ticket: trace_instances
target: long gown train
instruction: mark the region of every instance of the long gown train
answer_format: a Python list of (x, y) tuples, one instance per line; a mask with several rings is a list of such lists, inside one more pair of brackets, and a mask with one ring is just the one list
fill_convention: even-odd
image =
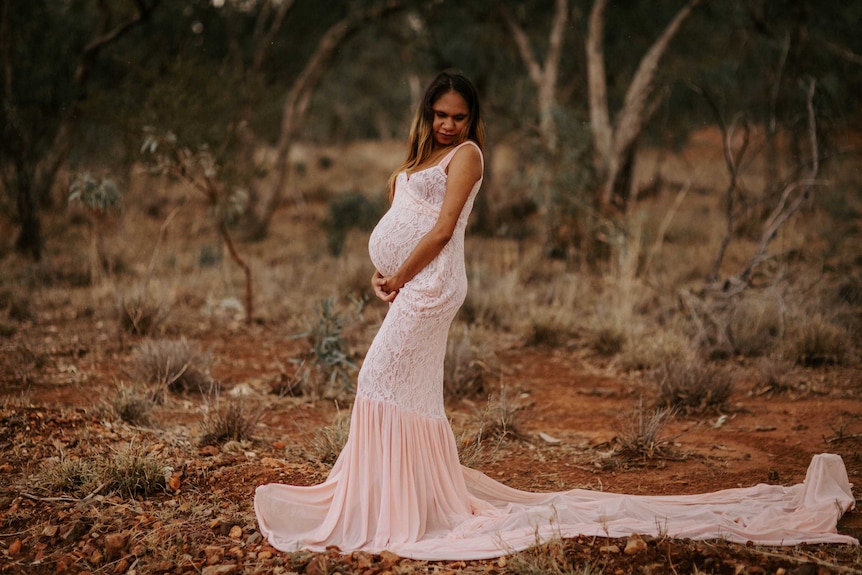
[[(482, 179), (472, 189), (452, 238), (438, 257), (400, 290), (369, 349), (361, 369), (347, 443), (325, 482), (316, 486), (262, 485), (256, 489), (254, 505), (261, 531), (275, 548), (288, 552), (303, 549), (322, 551), (335, 545), (344, 553), (361, 550), (377, 554), (385, 549), (405, 557), (430, 560), (486, 559), (509, 553), (557, 536), (570, 537), (578, 535), (620, 537), (635, 533), (697, 539), (722, 539), (771, 545), (792, 545), (800, 543), (859, 543), (855, 538), (837, 533), (837, 521), (855, 502), (843, 461), (835, 454), (814, 455), (803, 483), (789, 487), (765, 485), (684, 496), (635, 496), (577, 489), (558, 493), (533, 493), (513, 489), (459, 463), (456, 443), (443, 408), (443, 367), (448, 329), (467, 292), (463, 245), (466, 223)], [(451, 151), (439, 164), (415, 173), (398, 175), (393, 204), (372, 233), (368, 245), (373, 264), (385, 275), (394, 272), (436, 220), (445, 191), (448, 164), (460, 146), (476, 144), (466, 142)]]

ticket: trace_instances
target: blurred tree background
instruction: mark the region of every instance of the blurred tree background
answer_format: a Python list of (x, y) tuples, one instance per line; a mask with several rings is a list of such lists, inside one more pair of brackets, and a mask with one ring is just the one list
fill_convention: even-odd
[[(175, 135), (179, 145), (209, 150), (225, 183), (249, 191), (244, 223), (248, 238), (265, 237), (270, 216), (284, 196), (287, 154), (296, 142), (341, 146), (357, 139), (405, 139), (413, 109), (427, 81), (441, 68), (456, 67), (474, 79), (483, 97), (490, 143), (515, 143), (525, 165), (540, 163), (545, 175), (509, 202), (514, 206), (589, 205), (602, 212), (596, 194), (603, 167), (595, 162), (595, 122), (590, 113), (587, 45), (594, 0), (326, 0), (11, 0), (3, 3), (0, 29), (3, 93), (0, 165), (5, 242), (36, 260), (43, 255), (46, 241), (40, 221), (45, 213), (60, 206), (75, 172), (110, 170), (121, 178), (139, 158), (146, 128)], [(645, 55), (684, 7), (692, 9), (676, 30), (648, 79), (642, 130), (634, 140), (671, 149), (681, 145), (691, 131), (716, 122), (716, 110), (728, 118), (741, 114), (752, 124), (805, 137), (805, 81), (816, 81), (815, 105), (825, 162), (840, 151), (830, 148), (830, 133), (860, 127), (862, 80), (862, 3), (805, 0), (601, 1), (604, 69), (610, 123), (614, 125)], [(554, 234), (561, 222), (548, 220), (545, 233), (551, 254), (577, 244), (577, 234)], [(501, 210), (476, 217), (487, 233), (513, 233)], [(263, 146), (274, 150), (273, 177), (265, 178), (253, 152)], [(625, 196), (613, 209), (625, 209)]]

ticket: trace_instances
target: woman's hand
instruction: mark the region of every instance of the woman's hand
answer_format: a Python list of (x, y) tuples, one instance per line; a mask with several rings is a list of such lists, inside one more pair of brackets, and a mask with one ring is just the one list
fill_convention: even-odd
[(376, 270), (371, 280), (372, 285), (375, 295), (384, 302), (390, 303), (394, 300), (398, 293), (398, 289), (390, 286), (391, 278), (383, 276), (379, 271)]

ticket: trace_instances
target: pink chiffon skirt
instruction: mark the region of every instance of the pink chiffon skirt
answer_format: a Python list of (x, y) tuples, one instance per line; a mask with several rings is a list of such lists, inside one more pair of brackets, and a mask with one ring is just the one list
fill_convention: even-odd
[(346, 553), (358, 550), (375, 553), (387, 550), (404, 557), (427, 560), (474, 560), (501, 556), (555, 537), (593, 536), (622, 537), (635, 534), (697, 539), (716, 539), (772, 545), (793, 545), (801, 543), (859, 543), (855, 538), (837, 533), (837, 520), (855, 504), (843, 462), (838, 455), (822, 454), (813, 457), (804, 483), (789, 487), (764, 485), (686, 496), (635, 496), (577, 489), (554, 493), (531, 493), (510, 488), (479, 472), (460, 465), (455, 440), (447, 420), (415, 414), (388, 403), (358, 397), (354, 405), (348, 441), (325, 483), (314, 486), (264, 485), (257, 488), (254, 504), (261, 532), (275, 548), (288, 552), (304, 549), (321, 552), (334, 546)]

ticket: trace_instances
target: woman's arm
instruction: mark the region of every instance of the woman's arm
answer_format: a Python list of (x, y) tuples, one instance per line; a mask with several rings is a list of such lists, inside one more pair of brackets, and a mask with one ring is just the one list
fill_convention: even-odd
[(454, 155), (448, 167), (447, 185), (439, 216), (434, 226), (420, 241), (399, 269), (392, 276), (383, 276), (377, 271), (371, 281), (376, 295), (385, 301), (392, 301), (400, 288), (435, 259), (452, 237), (459, 217), (474, 185), (482, 175), (482, 162), (479, 150), (473, 146), (463, 146)]

